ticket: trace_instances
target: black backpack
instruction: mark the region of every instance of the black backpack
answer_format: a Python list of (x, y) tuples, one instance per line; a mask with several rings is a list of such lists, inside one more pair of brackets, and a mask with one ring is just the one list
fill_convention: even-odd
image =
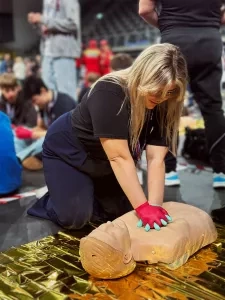
[(192, 159), (201, 161), (207, 163), (209, 163), (209, 153), (206, 140), (205, 129), (192, 129), (186, 126), (185, 131), (185, 135), (186, 137), (182, 151), (182, 156), (188, 159)]

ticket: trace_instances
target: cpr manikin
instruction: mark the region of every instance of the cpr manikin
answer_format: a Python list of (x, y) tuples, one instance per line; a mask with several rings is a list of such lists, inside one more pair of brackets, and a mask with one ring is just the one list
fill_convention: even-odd
[(91, 275), (97, 278), (110, 279), (122, 277), (131, 273), (135, 267), (135, 261), (148, 261), (149, 264), (158, 263), (162, 263), (171, 269), (175, 269), (187, 262), (188, 258), (201, 248), (215, 241), (217, 237), (217, 232), (214, 223), (208, 214), (198, 208), (186, 204), (173, 202), (163, 203), (163, 208), (167, 210), (173, 220), (173, 222), (157, 231), (152, 228), (148, 233), (142, 228), (137, 227), (138, 218), (134, 210), (111, 222), (103, 224), (93, 231), (86, 237), (81, 239), (80, 246), (81, 263), (86, 271)]

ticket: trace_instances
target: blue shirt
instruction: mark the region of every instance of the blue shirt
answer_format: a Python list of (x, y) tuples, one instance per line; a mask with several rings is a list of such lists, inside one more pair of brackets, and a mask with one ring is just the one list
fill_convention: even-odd
[(16, 156), (14, 145), (13, 132), (12, 132), (10, 120), (6, 114), (0, 112), (0, 195), (7, 194), (12, 192), (17, 189), (21, 186), (21, 182), (22, 168)]

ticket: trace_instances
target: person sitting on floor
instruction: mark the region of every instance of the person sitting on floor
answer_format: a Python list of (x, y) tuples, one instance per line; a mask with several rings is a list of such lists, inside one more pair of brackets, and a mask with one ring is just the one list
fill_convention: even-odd
[(30, 76), (25, 80), (24, 85), (24, 94), (27, 99), (31, 99), (33, 104), (39, 109), (39, 114), (37, 126), (31, 130), (26, 128), (22, 128), (20, 127), (16, 129), (17, 141), (21, 148), (17, 155), (26, 169), (33, 170), (37, 170), (42, 169), (43, 165), (40, 159), (41, 158), (42, 146), (48, 127), (59, 117), (65, 113), (75, 108), (76, 104), (73, 98), (66, 94), (50, 90), (47, 88), (42, 79), (34, 76)]
[(37, 113), (34, 106), (33, 106), (31, 101), (27, 101), (21, 88), (18, 84), (16, 78), (13, 74), (9, 74), (5, 73), (0, 76), (0, 86), (2, 94), (0, 98), (0, 111), (4, 112), (10, 119), (12, 124), (15, 126), (21, 125), (29, 127), (35, 127), (37, 123)]
[(14, 147), (13, 134), (9, 117), (1, 111), (0, 114), (0, 134), (2, 142), (0, 144), (0, 164), (1, 168), (0, 177), (0, 196), (6, 196), (12, 193), (17, 191), (21, 185), (22, 168), (16, 156), (15, 148)]

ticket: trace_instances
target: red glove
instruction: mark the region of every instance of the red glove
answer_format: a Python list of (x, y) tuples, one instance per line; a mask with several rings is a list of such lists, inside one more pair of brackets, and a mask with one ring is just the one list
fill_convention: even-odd
[(20, 126), (16, 128), (15, 131), (16, 137), (20, 139), (32, 139), (32, 131), (28, 129), (21, 126)]
[(146, 202), (135, 209), (138, 216), (140, 219), (137, 226), (140, 227), (145, 226), (145, 230), (149, 232), (150, 228), (154, 228), (159, 231), (161, 226), (166, 226), (168, 222), (171, 222), (172, 220), (167, 211), (160, 206), (155, 206), (151, 205), (147, 202)]

